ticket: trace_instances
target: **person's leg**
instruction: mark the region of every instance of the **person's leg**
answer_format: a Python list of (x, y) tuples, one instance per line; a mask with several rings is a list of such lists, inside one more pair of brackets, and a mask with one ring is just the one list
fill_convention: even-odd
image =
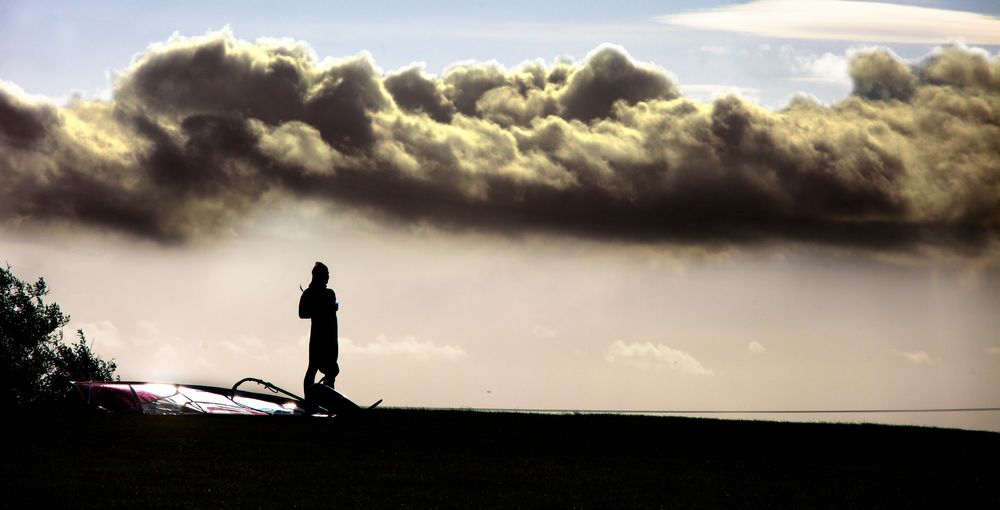
[(310, 363), (305, 374), (304, 381), (304, 391), (315, 383), (315, 378), (317, 373), (317, 369), (314, 364)]
[(338, 362), (339, 352), (339, 345), (337, 339), (337, 329), (335, 326), (332, 331), (332, 341), (324, 344), (324, 351), (322, 354), (323, 365), (319, 370), (324, 374), (320, 381), (333, 389), (335, 386), (335, 380), (340, 371)]
[(339, 366), (335, 360), (332, 365), (325, 368), (323, 371), (324, 376), (322, 377), (320, 382), (327, 385), (334, 389), (335, 385), (335, 380), (340, 371)]

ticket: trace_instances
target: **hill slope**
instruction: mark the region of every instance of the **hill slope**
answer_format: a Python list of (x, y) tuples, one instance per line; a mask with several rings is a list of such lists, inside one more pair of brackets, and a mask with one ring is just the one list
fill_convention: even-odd
[(85, 415), (18, 415), (10, 417), (7, 451), (0, 462), (0, 479), (5, 497), (0, 506), (103, 508), (197, 507), (212, 508), (302, 507), (421, 508), (558, 507), (563, 508), (732, 507), (1000, 507), (1000, 495), (995, 488), (1000, 476), (1000, 434), (942, 429), (867, 425), (805, 424), (608, 415), (545, 415), (381, 409), (356, 423), (316, 418), (199, 416), (169, 417)]

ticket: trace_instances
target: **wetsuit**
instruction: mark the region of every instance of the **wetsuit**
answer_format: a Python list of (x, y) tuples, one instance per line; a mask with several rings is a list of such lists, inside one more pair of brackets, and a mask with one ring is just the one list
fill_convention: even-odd
[(337, 312), (339, 308), (335, 292), (324, 286), (316, 286), (310, 285), (301, 295), (299, 305), (299, 317), (311, 319), (311, 324), (309, 344), (309, 366), (307, 370), (305, 385), (309, 386), (315, 378), (316, 369), (324, 374), (323, 380), (332, 387), (335, 379), (339, 373), (338, 358), (339, 351), (338, 340), (338, 327)]

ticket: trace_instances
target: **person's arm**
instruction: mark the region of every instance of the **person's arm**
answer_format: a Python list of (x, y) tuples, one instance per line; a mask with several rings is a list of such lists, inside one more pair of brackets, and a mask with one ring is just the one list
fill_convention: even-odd
[(309, 289), (307, 289), (301, 293), (298, 310), (298, 314), (301, 319), (307, 319), (312, 317), (310, 302), (311, 302), (310, 294)]

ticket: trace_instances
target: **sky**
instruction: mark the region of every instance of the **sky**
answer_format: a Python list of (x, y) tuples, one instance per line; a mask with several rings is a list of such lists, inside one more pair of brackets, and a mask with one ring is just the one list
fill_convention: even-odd
[[(228, 385), (245, 376), (260, 377), (300, 392), (310, 325), (295, 313), (314, 261), (326, 262), (340, 302), (341, 391), (358, 401), (400, 406), (631, 410), (894, 409), (998, 407), (1000, 397), (1000, 4), (984, 1), (898, 3), (760, 0), (749, 2), (385, 2), (4, 2), (0, 7), (0, 255), (22, 279), (46, 278), (53, 299), (73, 318), (64, 335), (82, 328), (98, 354), (116, 360), (122, 379)], [(1000, 431), (1000, 412), (791, 416), (806, 419), (903, 423)]]

